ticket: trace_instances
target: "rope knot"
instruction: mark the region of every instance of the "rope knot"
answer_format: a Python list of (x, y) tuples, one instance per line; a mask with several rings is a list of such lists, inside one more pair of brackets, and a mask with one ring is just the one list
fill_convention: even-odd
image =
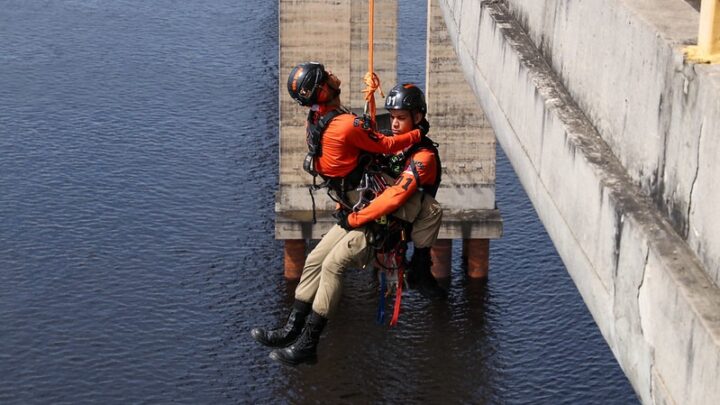
[(368, 101), (372, 98), (375, 92), (379, 89), (380, 93), (383, 98), (385, 97), (383, 92), (381, 88), (380, 78), (373, 72), (367, 72), (364, 77), (364, 81), (366, 88), (362, 91), (365, 95), (365, 100)]

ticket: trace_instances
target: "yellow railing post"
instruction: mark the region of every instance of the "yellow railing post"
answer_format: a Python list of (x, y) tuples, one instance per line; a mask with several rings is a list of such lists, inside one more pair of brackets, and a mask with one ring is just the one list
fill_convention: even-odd
[(686, 48), (686, 54), (689, 61), (701, 63), (720, 63), (720, 0), (701, 0), (700, 21), (698, 35), (698, 45)]

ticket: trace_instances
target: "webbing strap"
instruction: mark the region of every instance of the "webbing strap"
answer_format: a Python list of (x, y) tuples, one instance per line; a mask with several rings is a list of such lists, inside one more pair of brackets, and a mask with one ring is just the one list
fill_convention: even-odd
[(400, 314), (401, 301), (402, 295), (403, 279), (404, 281), (402, 267), (397, 270), (398, 272), (398, 285), (396, 290), (396, 294), (393, 313), (389, 326), (392, 327), (396, 325)]
[(312, 204), (312, 222), (313, 224), (317, 224), (316, 215), (316, 206), (314, 196), (314, 185), (309, 187), (309, 193), (311, 198)]
[(411, 158), (410, 160), (411, 162), (410, 164), (412, 173), (417, 185), (418, 190), (421, 192), (425, 191), (424, 190), (421, 183), (419, 173), (418, 173), (415, 160)]
[(380, 297), (377, 311), (376, 320), (377, 324), (383, 324), (385, 317), (385, 296), (387, 288), (386, 284), (386, 280), (385, 271), (383, 270), (380, 275)]

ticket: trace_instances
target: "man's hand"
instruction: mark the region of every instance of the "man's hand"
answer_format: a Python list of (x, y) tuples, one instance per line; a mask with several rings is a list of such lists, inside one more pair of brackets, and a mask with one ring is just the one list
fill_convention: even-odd
[(354, 229), (348, 222), (348, 216), (349, 212), (345, 210), (337, 210), (334, 215), (337, 220), (337, 224), (347, 231)]
[(420, 131), (422, 137), (424, 137), (428, 135), (430, 129), (430, 125), (426, 118), (423, 118), (417, 125), (417, 127)]
[(366, 131), (371, 131), (376, 129), (376, 124), (371, 118), (371, 117), (367, 115), (362, 115), (364, 116), (359, 116), (355, 118), (353, 124), (355, 127), (359, 127)]

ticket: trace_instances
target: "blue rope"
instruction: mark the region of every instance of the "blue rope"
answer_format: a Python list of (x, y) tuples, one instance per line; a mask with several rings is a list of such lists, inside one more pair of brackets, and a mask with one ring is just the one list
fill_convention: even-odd
[(384, 324), (385, 314), (385, 297), (387, 288), (386, 285), (386, 275), (384, 269), (380, 274), (380, 296), (378, 308), (377, 313), (376, 322), (379, 324)]

